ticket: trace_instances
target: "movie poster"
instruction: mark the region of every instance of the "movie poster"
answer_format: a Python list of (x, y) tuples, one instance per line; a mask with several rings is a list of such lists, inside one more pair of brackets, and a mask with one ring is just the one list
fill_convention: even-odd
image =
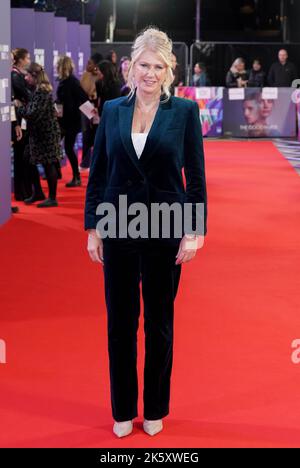
[(243, 137), (256, 138), (263, 137), (267, 138), (278, 137), (296, 137), (296, 105), (293, 101), (292, 96), (293, 88), (234, 88), (225, 90), (224, 97), (224, 117), (223, 128), (224, 136), (231, 137)]
[(175, 96), (193, 100), (198, 103), (203, 136), (214, 137), (222, 135), (223, 107), (223, 87), (177, 87), (175, 90)]

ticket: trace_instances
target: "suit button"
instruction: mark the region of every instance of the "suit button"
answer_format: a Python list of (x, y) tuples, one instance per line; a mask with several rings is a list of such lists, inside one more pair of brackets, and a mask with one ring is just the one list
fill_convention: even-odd
[(127, 180), (127, 186), (131, 186), (132, 185), (132, 181), (131, 180)]

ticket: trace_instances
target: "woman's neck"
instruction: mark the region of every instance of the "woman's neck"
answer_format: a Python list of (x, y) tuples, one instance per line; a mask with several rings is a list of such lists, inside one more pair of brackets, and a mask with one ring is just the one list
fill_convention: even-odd
[(159, 92), (158, 94), (158, 92), (154, 94), (143, 93), (137, 89), (136, 94), (137, 100), (145, 107), (150, 107), (161, 100), (160, 99), (161, 93)]
[(19, 65), (14, 65), (14, 66), (17, 70), (23, 74), (25, 74), (26, 73), (24, 67), (22, 67)]

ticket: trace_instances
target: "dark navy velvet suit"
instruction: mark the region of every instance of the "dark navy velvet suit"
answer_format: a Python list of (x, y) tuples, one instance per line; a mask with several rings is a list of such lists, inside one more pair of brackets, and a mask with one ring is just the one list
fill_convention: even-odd
[[(174, 301), (177, 292), (182, 265), (175, 265), (180, 239), (171, 235), (169, 239), (120, 239), (103, 239), (105, 293), (108, 317), (108, 344), (110, 364), (111, 399), (113, 417), (117, 421), (130, 420), (137, 416), (138, 383), (136, 366), (137, 350), (137, 333), (140, 310), (140, 280), (142, 284), (142, 293), (144, 305), (145, 355), (144, 382), (144, 418), (149, 419), (160, 419), (169, 413), (170, 385), (173, 354), (173, 335)], [(198, 105), (190, 100), (172, 97), (165, 103), (161, 102), (146, 141), (142, 155), (138, 159), (131, 139), (132, 123), (136, 94), (130, 101), (127, 96), (106, 102), (96, 137), (86, 196), (85, 215), (85, 229), (95, 229), (101, 216), (96, 214), (97, 205), (102, 202), (112, 202), (118, 208), (118, 195), (127, 194), (127, 203), (144, 202), (150, 210), (151, 203), (167, 202), (192, 203), (194, 208), (196, 203), (203, 203), (205, 207), (203, 219), (203, 233), (206, 234), (207, 202), (203, 147)], [(184, 167), (186, 187), (181, 176)], [(193, 209), (193, 219), (197, 210)]]

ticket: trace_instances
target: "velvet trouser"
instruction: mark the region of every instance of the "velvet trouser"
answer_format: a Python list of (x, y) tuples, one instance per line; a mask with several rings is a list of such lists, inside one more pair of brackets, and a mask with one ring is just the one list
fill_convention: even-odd
[(144, 387), (143, 391), (144, 417), (149, 420), (161, 419), (169, 413), (170, 387), (173, 356), (173, 336), (174, 302), (180, 280), (181, 265), (175, 265), (176, 256), (179, 245), (168, 245), (156, 239), (108, 241), (104, 239), (103, 244), (105, 294), (108, 322), (108, 344), (110, 375), (111, 402), (113, 418), (118, 422), (134, 419), (138, 413), (137, 339), (140, 310), (140, 281), (144, 308), (145, 357), (144, 368)]

